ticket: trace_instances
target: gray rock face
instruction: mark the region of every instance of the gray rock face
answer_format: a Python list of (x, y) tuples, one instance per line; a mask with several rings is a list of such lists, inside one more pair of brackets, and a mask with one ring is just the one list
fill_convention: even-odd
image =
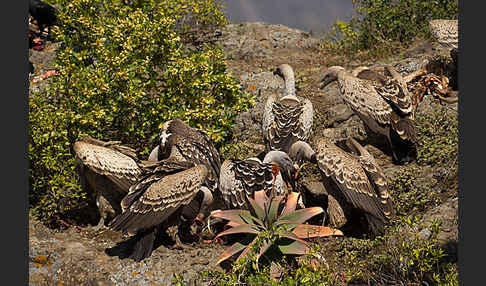
[(239, 24), (231, 24), (222, 29), (222, 35), (220, 42), (223, 48), (230, 58), (237, 60), (255, 58), (271, 57), (276, 49), (308, 48), (317, 44), (319, 40), (311, 37), (309, 33), (297, 29), (293, 29), (282, 25), (274, 25), (261, 22), (246, 22)]
[[(442, 243), (442, 245), (450, 255), (457, 258), (458, 244), (458, 197), (449, 198), (449, 199), (440, 205), (432, 209), (425, 213), (423, 220), (424, 224), (428, 227), (430, 226), (433, 220), (437, 220), (440, 223), (441, 231), (438, 236)], [(426, 227), (419, 232), (419, 236), (423, 239), (427, 239), (430, 232)]]

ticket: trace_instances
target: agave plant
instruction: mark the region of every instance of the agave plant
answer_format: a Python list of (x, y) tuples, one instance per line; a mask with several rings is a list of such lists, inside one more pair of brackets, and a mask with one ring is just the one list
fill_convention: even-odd
[[(241, 241), (235, 243), (227, 249), (218, 257), (217, 264), (241, 252), (237, 260), (247, 256), (251, 249), (256, 249), (257, 254), (256, 261), (271, 248), (278, 249), (283, 255), (303, 255), (309, 253), (311, 248), (308, 242), (303, 239), (307, 238), (320, 237), (335, 235), (344, 235), (341, 231), (324, 226), (304, 224), (310, 218), (323, 212), (322, 207), (313, 207), (300, 209), (296, 210), (297, 204), (300, 194), (296, 192), (291, 192), (285, 199), (285, 196), (277, 196), (270, 198), (266, 195), (265, 190), (254, 192), (254, 199), (248, 198), (251, 206), (250, 210), (235, 209), (229, 210), (216, 210), (211, 213), (211, 217), (229, 220), (227, 224), (230, 228), (218, 234), (216, 238), (231, 234), (250, 234), (250, 239), (247, 238)], [(256, 236), (251, 240), (251, 235)]]

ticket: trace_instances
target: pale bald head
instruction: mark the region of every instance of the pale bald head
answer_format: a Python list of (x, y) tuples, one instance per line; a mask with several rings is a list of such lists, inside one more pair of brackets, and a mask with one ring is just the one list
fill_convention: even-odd
[(296, 99), (295, 81), (294, 74), (293, 70), (290, 65), (286, 64), (282, 64), (277, 67), (273, 72), (274, 75), (278, 75), (279, 76), (283, 79), (285, 84), (285, 88), (284, 97), (288, 97)]
[(263, 163), (276, 163), (278, 166), (283, 179), (287, 182), (291, 184), (293, 190), (295, 187), (295, 178), (297, 174), (297, 169), (290, 158), (285, 152), (273, 150), (267, 153), (264, 158)]
[(330, 83), (336, 80), (337, 80), (339, 72), (342, 71), (344, 71), (344, 68), (340, 66), (332, 66), (327, 69), (321, 81), (321, 86), (320, 88), (322, 89)]
[(299, 166), (301, 165), (304, 159), (311, 162), (315, 162), (316, 158), (315, 157), (315, 152), (308, 143), (307, 143), (303, 141), (298, 141), (294, 143), (293, 143), (289, 150), (289, 157)]
[(294, 72), (291, 66), (287, 64), (282, 64), (278, 66), (273, 72), (274, 75), (278, 75), (284, 79), (284, 80), (286, 79), (293, 78), (294, 76)]

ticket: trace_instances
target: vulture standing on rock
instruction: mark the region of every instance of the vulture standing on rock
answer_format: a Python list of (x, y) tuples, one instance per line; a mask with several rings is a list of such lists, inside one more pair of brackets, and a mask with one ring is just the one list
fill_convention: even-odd
[(76, 159), (76, 166), (80, 179), (81, 186), (86, 193), (96, 193), (96, 201), (100, 214), (101, 218), (98, 224), (95, 228), (97, 230), (112, 218), (121, 213), (121, 209), (120, 202), (127, 193), (131, 185), (135, 183), (140, 178), (142, 171), (139, 165), (139, 161), (133, 149), (120, 145), (118, 141), (106, 142), (89, 137), (82, 138), (82, 140), (75, 142), (73, 147)]
[[(178, 225), (179, 236), (181, 232), (181, 223), (200, 215), (209, 215), (208, 207), (212, 202), (211, 192), (203, 185), (208, 174), (208, 168), (204, 165), (186, 161), (180, 161), (176, 158), (170, 158), (155, 162), (146, 162), (143, 167), (144, 173), (140, 180), (130, 188), (129, 192), (121, 202), (123, 213), (119, 215), (110, 222), (109, 227), (114, 230), (135, 235), (125, 243), (131, 245), (124, 251), (126, 256), (138, 261), (150, 256), (155, 247), (156, 238), (169, 227)], [(208, 195), (210, 199), (202, 202), (199, 210), (195, 210), (190, 207), (192, 201), (196, 199), (199, 194)], [(179, 244), (177, 237), (175, 241)]]
[(321, 88), (323, 88), (333, 81), (337, 81), (341, 95), (344, 101), (360, 118), (372, 131), (386, 136), (389, 145), (390, 145), (394, 161), (397, 163), (403, 163), (412, 161), (416, 155), (416, 150), (417, 136), (415, 131), (412, 98), (408, 91), (406, 84), (399, 74), (392, 67), (388, 66), (386, 68), (393, 78), (387, 79), (385, 86), (377, 82), (379, 81), (358, 78), (347, 72), (343, 67), (337, 66), (333, 66), (328, 68), (322, 80)]
[(292, 144), (297, 141), (307, 141), (310, 135), (313, 121), (313, 107), (310, 99), (300, 99), (296, 96), (294, 74), (292, 68), (287, 64), (281, 64), (273, 73), (283, 78), (285, 83), (285, 89), (283, 97), (278, 99), (275, 94), (271, 94), (267, 100), (264, 111), (262, 127), (266, 153), (272, 150), (277, 150), (287, 152)]
[[(315, 163), (321, 171), (324, 185), (330, 196), (335, 199), (341, 208), (350, 207), (364, 213), (371, 233), (376, 234), (381, 233), (383, 227), (389, 220), (394, 211), (391, 200), (387, 190), (387, 184), (385, 176), (371, 154), (357, 142), (353, 138), (348, 139), (347, 144), (354, 153), (349, 153), (343, 150), (326, 138), (316, 138), (313, 151), (310, 145), (304, 142), (298, 142), (294, 143), (289, 152), (289, 156), (299, 165), (305, 160)], [(335, 209), (331, 209), (329, 204), (327, 211), (332, 224), (336, 224), (334, 220), (334, 215)], [(343, 225), (336, 225), (337, 228)]]
[(256, 158), (250, 158), (243, 160), (234, 160), (228, 159), (223, 162), (220, 175), (220, 189), (227, 208), (248, 209), (249, 205), (247, 197), (252, 197), (255, 191), (265, 190), (268, 197), (273, 191), (275, 195), (281, 195), (286, 194), (290, 191), (287, 186), (288, 183), (293, 190), (295, 183), (296, 170), (293, 163), (287, 154), (281, 151), (271, 151), (265, 155), (263, 162)]

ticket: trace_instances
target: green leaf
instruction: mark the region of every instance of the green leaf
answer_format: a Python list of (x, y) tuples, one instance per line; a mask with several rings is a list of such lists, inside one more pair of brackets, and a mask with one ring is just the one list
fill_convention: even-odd
[(320, 207), (309, 207), (311, 208), (300, 209), (290, 213), (288, 213), (280, 217), (279, 216), (279, 220), (287, 220), (292, 221), (296, 223), (303, 223), (309, 219), (310, 218), (323, 212), (323, 209)]
[(238, 209), (234, 210), (218, 210), (214, 211), (211, 213), (211, 217), (225, 219), (234, 222), (238, 224), (247, 224), (252, 223), (252, 220), (248, 218), (251, 217), (250, 211), (246, 210), (243, 210)]
[(255, 244), (257, 242), (258, 238), (258, 236), (254, 238), (248, 245), (244, 251), (240, 254), (236, 260), (236, 261), (240, 260), (240, 259), (245, 257), (249, 252), (251, 250), (251, 246)]
[(243, 233), (254, 234), (258, 234), (259, 232), (259, 230), (255, 227), (251, 225), (245, 224), (243, 225), (239, 225), (226, 230), (220, 233), (215, 237), (217, 238), (226, 235), (232, 234)]
[(239, 243), (241, 242), (237, 242), (235, 243), (224, 251), (217, 259), (216, 264), (218, 264), (227, 259), (246, 248), (248, 245), (249, 244)]
[(285, 255), (304, 255), (309, 253), (310, 249), (307, 243), (300, 241), (292, 240), (290, 243), (286, 244), (277, 244), (277, 248)]
[(265, 215), (265, 211), (264, 210), (256, 201), (249, 197), (247, 198), (250, 204), (255, 212), (256, 216), (262, 220), (264, 220)]
[(334, 236), (332, 235), (338, 236), (342, 236), (343, 234), (340, 230), (327, 227), (323, 226), (316, 225), (300, 224), (293, 229), (292, 232), (294, 234), (300, 238), (308, 238), (317, 237)]
[(273, 224), (277, 218), (278, 216), (278, 210), (281, 203), (284, 198), (284, 196), (276, 196), (270, 201), (270, 205), (268, 210), (267, 219), (267, 224)]

